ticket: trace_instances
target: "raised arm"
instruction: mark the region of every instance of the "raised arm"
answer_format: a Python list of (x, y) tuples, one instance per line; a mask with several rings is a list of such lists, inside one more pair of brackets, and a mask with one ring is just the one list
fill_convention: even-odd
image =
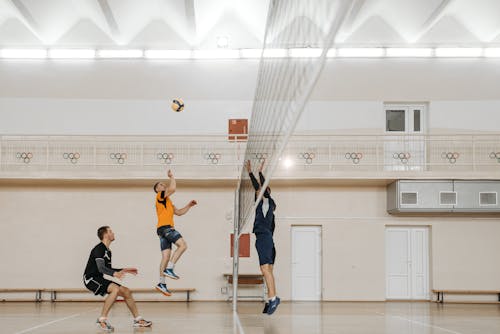
[(169, 186), (166, 191), (166, 197), (167, 197), (173, 194), (176, 190), (176, 181), (173, 174), (171, 170), (170, 171), (169, 169), (167, 174), (170, 180), (170, 182)]
[(262, 160), (261, 164), (259, 168), (259, 176), (261, 187), (265, 182), (265, 178), (262, 172), (263, 171), (264, 163), (265, 165), (265, 160)]
[(181, 216), (187, 213), (193, 206), (197, 205), (197, 201), (193, 200), (191, 200), (186, 206), (180, 209), (177, 209), (174, 205), (174, 214), (178, 216)]
[(250, 160), (247, 160), (246, 164), (245, 162), (245, 166), (246, 168), (248, 173), (255, 191), (257, 191), (261, 188), (260, 187), (259, 183), (252, 172), (251, 168), (251, 164)]

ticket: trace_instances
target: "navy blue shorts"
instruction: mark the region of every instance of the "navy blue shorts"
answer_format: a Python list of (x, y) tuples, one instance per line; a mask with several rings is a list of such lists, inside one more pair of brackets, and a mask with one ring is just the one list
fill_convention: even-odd
[(182, 238), (182, 236), (178, 231), (173, 228), (169, 226), (162, 226), (157, 229), (157, 233), (160, 239), (160, 246), (162, 251), (167, 249), (171, 249), (173, 243), (177, 242), (178, 240)]
[(276, 252), (272, 235), (269, 233), (262, 233), (256, 234), (256, 240), (255, 245), (259, 258), (259, 264), (261, 265), (270, 264), (274, 264), (276, 256)]

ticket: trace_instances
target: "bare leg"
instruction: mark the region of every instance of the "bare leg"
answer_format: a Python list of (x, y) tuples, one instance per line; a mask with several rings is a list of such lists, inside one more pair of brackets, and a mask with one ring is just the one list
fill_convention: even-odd
[(101, 314), (101, 317), (107, 318), (108, 314), (118, 295), (119, 291), (119, 287), (117, 284), (111, 283), (108, 287), (107, 292), (108, 290), (108, 294), (105, 299)]
[(264, 264), (266, 265), (261, 265), (260, 268), (266, 282), (267, 287), (268, 291), (268, 298), (272, 298), (276, 296), (276, 292), (275, 281), (273, 273), (273, 265), (269, 264)]
[(171, 262), (175, 264), (179, 259), (183, 253), (187, 250), (187, 245), (183, 238), (181, 238), (175, 242), (175, 244), (177, 247), (172, 256)]
[(160, 276), (158, 277), (162, 277), (164, 270), (165, 270), (170, 259), (171, 253), (171, 249), (167, 249), (162, 251), (162, 259), (160, 265)]
[(127, 306), (132, 314), (135, 319), (139, 316), (136, 304), (131, 292), (128, 288), (121, 286), (119, 288), (118, 295), (123, 297)]

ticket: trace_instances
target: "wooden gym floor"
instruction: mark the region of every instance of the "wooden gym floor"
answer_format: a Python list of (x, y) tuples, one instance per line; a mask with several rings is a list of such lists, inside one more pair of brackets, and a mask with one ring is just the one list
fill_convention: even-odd
[[(115, 328), (115, 333), (194, 333), (213, 334), (232, 333), (245, 334), (262, 333), (269, 334), (280, 333), (284, 334), (295, 333), (339, 333), (400, 334), (407, 333), (418, 334), (422, 333), (431, 334), (500, 333), (500, 305), (439, 304), (422, 302), (411, 303), (403, 302), (355, 302), (292, 302), (282, 303), (275, 314), (271, 316), (260, 314), (263, 304), (255, 302), (240, 302), (238, 315), (233, 315), (230, 303), (220, 302), (193, 302), (189, 303), (177, 302), (160, 303), (156, 302), (138, 302), (140, 313), (147, 319), (153, 321), (153, 329), (132, 329), (132, 320), (124, 303), (119, 301), (114, 307), (110, 316), (110, 322)], [(5, 302), (0, 304), (0, 333), (20, 334), (25, 333), (62, 333), (66, 334), (99, 333), (94, 323), (100, 311), (101, 303), (59, 303)]]

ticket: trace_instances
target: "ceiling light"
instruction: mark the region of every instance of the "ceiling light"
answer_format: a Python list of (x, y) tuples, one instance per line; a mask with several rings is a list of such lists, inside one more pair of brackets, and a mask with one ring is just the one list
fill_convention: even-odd
[(241, 57), (244, 58), (260, 58), (262, 54), (263, 49), (241, 49), (240, 52)]
[(1, 50), (0, 51), (0, 56), (1, 58), (24, 59), (42, 59), (47, 57), (47, 50), (45, 49), (3, 49)]
[(286, 58), (288, 55), (288, 50), (284, 49), (264, 49), (263, 56), (263, 57), (268, 58)]
[(337, 56), (340, 57), (383, 57), (384, 55), (384, 49), (382, 48), (339, 48), (341, 49), (337, 49)]
[(337, 53), (337, 50), (333, 48), (332, 48), (330, 49), (329, 49), (327, 53), (327, 57), (330, 58), (336, 57)]
[(321, 56), (323, 49), (319, 48), (292, 48), (294, 49), (289, 49), (289, 56), (293, 58), (317, 58)]
[(145, 57), (149, 59), (187, 59), (191, 58), (192, 54), (192, 50), (145, 50)]
[(236, 59), (240, 57), (240, 53), (239, 50), (227, 49), (218, 49), (214, 50), (194, 50), (193, 53), (193, 58), (196, 59)]
[(116, 49), (112, 50), (98, 50), (97, 53), (99, 58), (139, 58), (143, 57), (143, 50), (135, 49), (123, 49), (121, 50)]
[(500, 57), (500, 48), (486, 48), (484, 51), (484, 56), (487, 57)]
[(56, 58), (63, 59), (82, 59), (95, 58), (95, 50), (91, 49), (50, 49), (48, 55), (49, 53), (49, 58), (58, 59)]
[(386, 51), (386, 56), (389, 57), (432, 57), (433, 49), (431, 48), (387, 48)]
[(480, 48), (437, 48), (436, 47), (435, 52), (436, 57), (479, 57), (482, 55), (482, 51), (484, 51)]

